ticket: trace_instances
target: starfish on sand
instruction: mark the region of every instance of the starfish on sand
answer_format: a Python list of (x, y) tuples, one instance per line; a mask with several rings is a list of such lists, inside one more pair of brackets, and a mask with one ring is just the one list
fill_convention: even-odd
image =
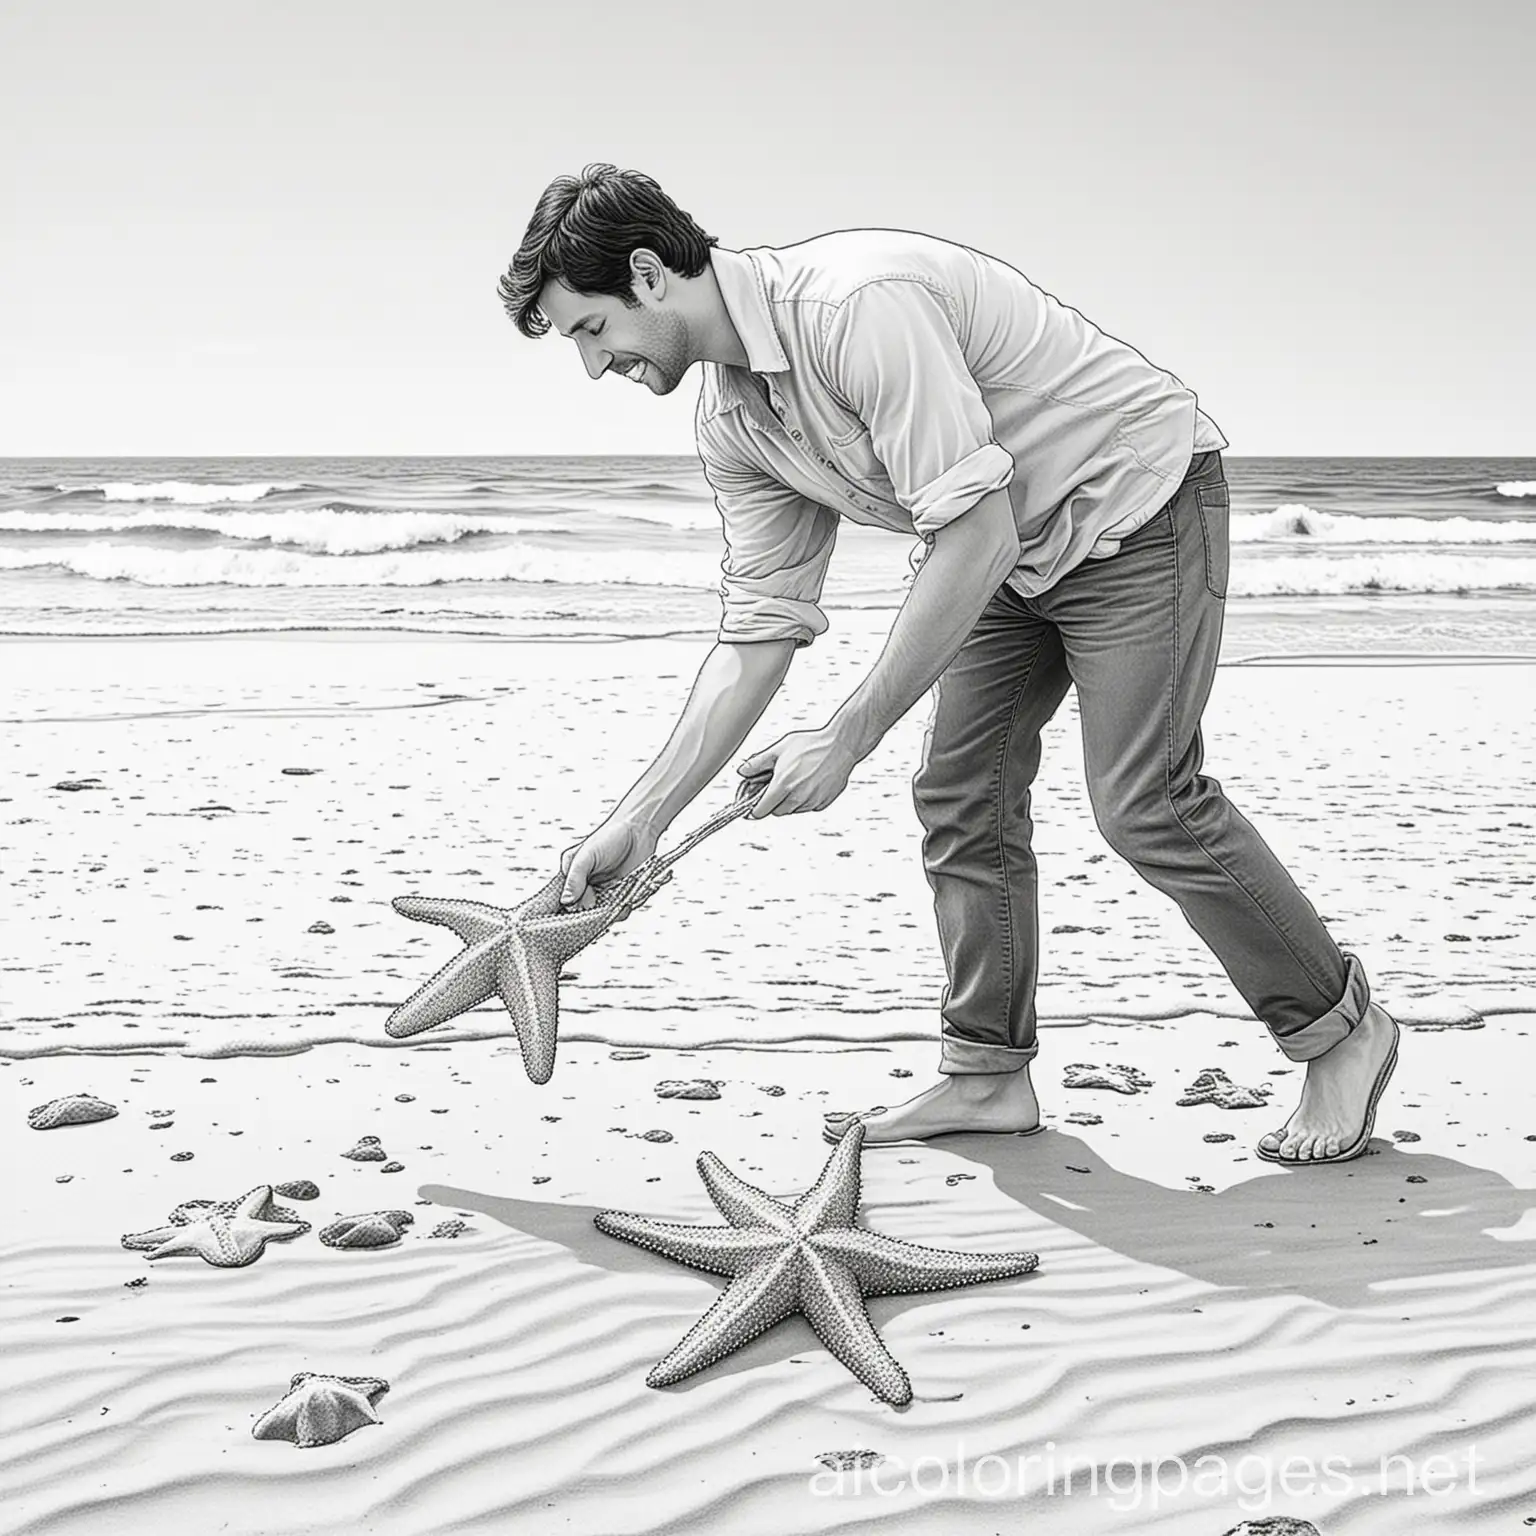
[(238, 1267), (250, 1264), (262, 1255), (267, 1240), (288, 1240), (311, 1230), (307, 1222), (283, 1219), (272, 1203), (272, 1186), (259, 1185), (234, 1202), (208, 1208), (200, 1218), (121, 1237), (122, 1245), (133, 1250), (147, 1250), (149, 1260), (181, 1255), (195, 1255), (218, 1267)]
[(652, 1388), (670, 1385), (706, 1367), (794, 1313), (802, 1314), (825, 1346), (878, 1397), (897, 1406), (911, 1401), (910, 1379), (886, 1349), (862, 1304), (867, 1296), (920, 1293), (1022, 1275), (1039, 1264), (1035, 1253), (978, 1254), (928, 1248), (854, 1226), (860, 1193), (860, 1153), (865, 1132), (857, 1121), (839, 1142), (813, 1188), (788, 1205), (747, 1184), (707, 1151), (697, 1160), (699, 1174), (728, 1227), (698, 1227), (605, 1210), (594, 1217), (599, 1230), (691, 1266), (729, 1277), (729, 1283), (706, 1313), (646, 1378)]
[(255, 1439), (283, 1439), (305, 1448), (336, 1442), (363, 1425), (381, 1423), (373, 1409), (389, 1388), (388, 1382), (377, 1378), (355, 1378), (304, 1372), (293, 1376), (289, 1392), (260, 1418), (252, 1428)]
[(391, 1037), (406, 1037), (455, 1018), (497, 995), (505, 1004), (517, 1034), (524, 1066), (532, 1082), (544, 1084), (553, 1075), (558, 1037), (558, 979), (561, 967), (618, 921), (625, 919), (671, 878), (670, 866), (706, 835), (748, 810), (753, 802), (745, 797), (720, 813), (667, 854), (654, 856), (619, 880), (595, 890), (596, 904), (590, 908), (562, 910), (559, 902), (566, 877), (561, 873), (519, 905), (507, 909), (475, 901), (417, 897), (395, 897), (393, 906), (402, 916), (449, 927), (466, 947), (391, 1015), (384, 1026)]

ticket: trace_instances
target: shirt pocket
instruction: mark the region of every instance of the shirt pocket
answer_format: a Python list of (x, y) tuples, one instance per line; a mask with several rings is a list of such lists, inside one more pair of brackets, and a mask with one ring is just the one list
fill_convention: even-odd
[(844, 436), (828, 438), (834, 468), (846, 478), (859, 487), (887, 499), (892, 497), (892, 487), (884, 466), (876, 454), (868, 428), (860, 424)]

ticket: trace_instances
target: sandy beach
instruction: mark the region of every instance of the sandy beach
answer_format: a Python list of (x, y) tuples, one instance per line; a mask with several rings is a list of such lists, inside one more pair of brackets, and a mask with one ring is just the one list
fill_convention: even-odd
[[(909, 1407), (881, 1404), (794, 1318), (679, 1387), (648, 1389), (644, 1376), (708, 1307), (722, 1282), (603, 1236), (591, 1220), (603, 1208), (716, 1223), (693, 1163), (706, 1150), (774, 1195), (808, 1189), (825, 1161), (821, 1111), (904, 1098), (934, 1071), (940, 970), (909, 788), (927, 709), (913, 710), (824, 814), (732, 824), (682, 862), (672, 885), (571, 964), (553, 1081), (529, 1084), (499, 1007), (404, 1042), (387, 1038), (383, 1019), (457, 949), (452, 935), (396, 916), (392, 896), (437, 894), (510, 904), (538, 887), (662, 744), (705, 647), (698, 637), (603, 643), (354, 635), (2, 642), (0, 854), (10, 890), (0, 982), (0, 1157), (10, 1172), (0, 1291), (8, 1368), (0, 1443), (0, 1532), (493, 1533), (1141, 1533), (1214, 1536), (1268, 1516), (1312, 1521), (1325, 1536), (1516, 1532), (1535, 1521), (1536, 1205), (1536, 932), (1531, 634), (1522, 612), (1444, 602), (1339, 605), (1330, 621), (1277, 604), (1234, 611), (1206, 727), (1206, 767), (1266, 835), (1405, 1030), (1370, 1156), (1332, 1170), (1283, 1171), (1253, 1156), (1253, 1140), (1288, 1114), (1301, 1084), (1181, 917), (1102, 844), (1086, 803), (1072, 700), (1050, 729), (1034, 805), (1042, 876), (1042, 1135), (868, 1149), (863, 1160), (865, 1225), (939, 1248), (1040, 1253), (1033, 1275), (869, 1304), (870, 1317), (914, 1384)], [(310, 1179), (317, 1199), (278, 1198), (313, 1228), (235, 1269), (125, 1249), (121, 1236), (163, 1226), (174, 1206)], [(387, 1380), (374, 1424), (314, 1449), (252, 1438), (252, 1427), (304, 1371)], [(889, 615), (847, 612), (797, 664), (754, 744), (822, 718), (874, 655)], [(337, 1218), (382, 1209), (414, 1217), (394, 1246), (346, 1251), (317, 1240)], [(85, 1091), (117, 1107), (113, 1119), (36, 1131), (28, 1110)], [(1258, 1109), (1177, 1104), (1206, 1068), (1262, 1093)], [(1063, 1086), (1070, 1063), (1133, 1066), (1151, 1082), (1135, 1094)], [(674, 840), (730, 799), (726, 774), (671, 829)], [(662, 1098), (659, 1083), (714, 1082), (718, 1099)], [(371, 1135), (389, 1162), (343, 1157)]]

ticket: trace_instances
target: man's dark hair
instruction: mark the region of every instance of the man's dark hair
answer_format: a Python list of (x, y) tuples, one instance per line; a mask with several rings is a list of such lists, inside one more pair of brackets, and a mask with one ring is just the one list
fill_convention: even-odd
[(635, 308), (629, 259), (635, 249), (652, 249), (667, 267), (685, 278), (699, 275), (707, 265), (709, 248), (718, 243), (664, 193), (653, 178), (600, 162), (586, 166), (579, 177), (563, 176), (552, 181), (541, 195), (519, 249), (497, 287), (505, 308), (521, 333), (533, 339), (547, 333), (551, 325), (536, 303), (544, 283), (555, 277), (582, 295), (613, 295)]

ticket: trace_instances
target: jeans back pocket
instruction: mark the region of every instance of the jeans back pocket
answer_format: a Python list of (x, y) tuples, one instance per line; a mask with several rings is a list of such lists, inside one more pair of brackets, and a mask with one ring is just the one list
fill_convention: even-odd
[(1205, 557), (1206, 583), (1209, 593), (1218, 598), (1225, 598), (1228, 589), (1230, 554), (1229, 546), (1230, 494), (1225, 479), (1216, 483), (1196, 487), (1196, 498), (1202, 530)]

